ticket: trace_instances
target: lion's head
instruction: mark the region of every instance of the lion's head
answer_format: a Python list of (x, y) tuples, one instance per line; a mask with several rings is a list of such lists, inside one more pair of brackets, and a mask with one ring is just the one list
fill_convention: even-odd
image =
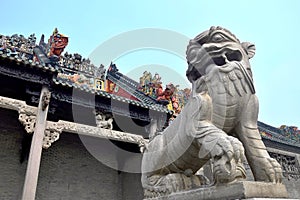
[(230, 72), (238, 65), (243, 67), (245, 76), (252, 81), (252, 74), (250, 66), (249, 59), (253, 57), (255, 53), (255, 46), (248, 42), (240, 42), (238, 38), (228, 30), (218, 26), (219, 27), (212, 27), (208, 30), (203, 32), (190, 41), (187, 49), (186, 54), (188, 65), (188, 70), (186, 71), (186, 75), (190, 82), (192, 82), (209, 73), (214, 69), (219, 69), (224, 72)]

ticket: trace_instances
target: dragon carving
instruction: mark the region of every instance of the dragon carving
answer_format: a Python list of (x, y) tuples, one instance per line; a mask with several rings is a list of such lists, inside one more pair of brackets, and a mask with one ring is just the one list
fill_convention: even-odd
[(147, 146), (143, 156), (142, 165), (142, 183), (146, 197), (155, 197), (197, 187), (207, 184), (206, 178), (195, 173), (210, 160), (212, 166), (214, 182), (210, 184), (224, 184), (246, 178), (243, 163), (246, 157), (256, 181), (282, 183), (282, 169), (278, 162), (270, 157), (262, 140), (257, 127), (258, 109), (258, 100), (256, 96), (249, 59), (255, 55), (255, 46), (247, 42), (241, 42), (229, 31), (220, 27), (211, 27), (210, 29), (200, 34), (190, 41), (186, 50), (188, 67), (186, 73), (187, 77), (192, 83), (193, 93), (191, 98), (178, 117), (161, 133), (157, 133)]

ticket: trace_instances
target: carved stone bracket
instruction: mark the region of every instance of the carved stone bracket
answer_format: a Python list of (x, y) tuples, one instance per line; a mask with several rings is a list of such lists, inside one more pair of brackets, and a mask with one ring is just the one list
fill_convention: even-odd
[(0, 96), (0, 107), (12, 110), (18, 111), (19, 115), (19, 120), (24, 126), (27, 133), (32, 134), (34, 131), (35, 124), (37, 111), (37, 108), (32, 106), (27, 105), (24, 101), (17, 100), (5, 97)]
[(48, 148), (52, 145), (51, 144), (59, 139), (59, 137), (63, 130), (63, 124), (59, 123), (60, 122), (55, 122), (47, 121), (46, 130), (45, 128), (45, 133), (43, 141), (43, 148), (47, 149)]
[(34, 131), (36, 119), (36, 116), (32, 115), (29, 115), (25, 113), (21, 113), (20, 115), (19, 113), (19, 121), (23, 124), (25, 129), (27, 133), (32, 134)]

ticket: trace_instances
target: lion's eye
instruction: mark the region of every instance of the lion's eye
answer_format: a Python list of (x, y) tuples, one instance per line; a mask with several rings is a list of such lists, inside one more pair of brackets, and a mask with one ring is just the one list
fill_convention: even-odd
[(220, 42), (226, 39), (225, 38), (222, 34), (216, 34), (212, 36), (211, 41), (214, 42)]

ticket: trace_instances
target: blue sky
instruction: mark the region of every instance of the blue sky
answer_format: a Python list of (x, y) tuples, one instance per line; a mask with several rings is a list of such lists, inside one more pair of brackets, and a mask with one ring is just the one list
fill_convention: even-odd
[[(77, 52), (87, 57), (100, 45), (117, 35), (134, 30), (146, 28), (166, 29), (177, 32), (189, 38), (193, 38), (199, 33), (214, 25), (220, 25), (232, 31), (242, 41), (253, 42), (256, 46), (256, 54), (251, 61), (257, 93), (260, 103), (259, 120), (277, 127), (283, 124), (300, 126), (300, 108), (299, 99), (300, 89), (298, 81), (300, 70), (299, 62), (300, 54), (299, 48), (300, 42), (298, 38), (300, 29), (300, 1), (295, 0), (267, 1), (258, 0), (230, 1), (213, 0), (207, 1), (143, 1), (139, 0), (133, 1), (60, 1), (56, 0), (48, 1), (41, 1), (35, 0), (25, 1), (21, 0), (9, 1), (2, 0), (0, 4), (1, 18), (0, 34), (9, 35), (17, 33), (27, 36), (32, 33), (36, 34), (38, 39), (43, 33), (48, 37), (56, 26), (62, 34), (70, 36), (69, 44), (66, 50), (72, 53)], [(185, 81), (184, 72), (187, 67), (183, 59), (164, 51), (147, 49), (126, 54), (119, 58), (114, 60), (121, 72), (134, 76), (134, 69), (142, 67), (152, 65), (153, 74), (161, 68), (171, 68), (172, 73), (177, 73), (181, 78), (174, 78), (174, 83)], [(160, 72), (166, 83), (174, 77), (170, 73)]]

